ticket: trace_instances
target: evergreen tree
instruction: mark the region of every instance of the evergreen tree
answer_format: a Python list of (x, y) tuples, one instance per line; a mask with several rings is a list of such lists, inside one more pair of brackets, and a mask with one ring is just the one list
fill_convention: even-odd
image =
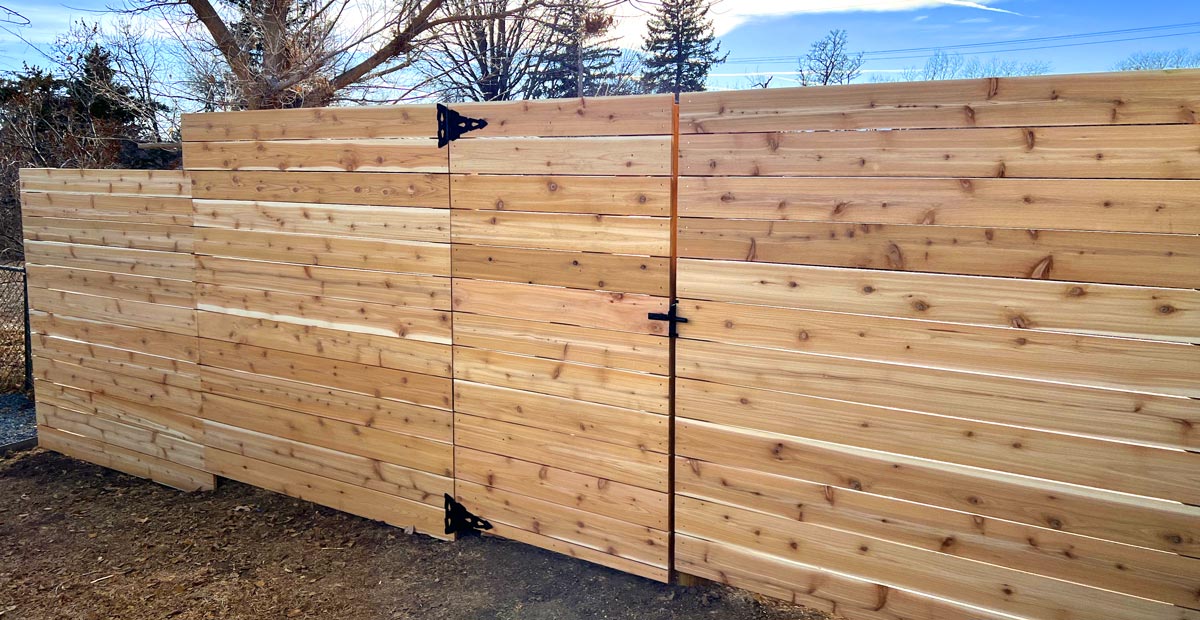
[(532, 97), (563, 98), (592, 96), (612, 94), (613, 87), (620, 79), (617, 64), (623, 53), (614, 43), (615, 39), (606, 36), (614, 24), (613, 16), (604, 9), (601, 0), (575, 0), (553, 8), (549, 27), (551, 40), (542, 58), (541, 66), (536, 76)]
[(720, 54), (720, 45), (713, 32), (713, 25), (707, 14), (711, 7), (709, 0), (663, 0), (659, 8), (648, 24), (648, 32), (642, 48), (646, 53), (643, 87), (649, 92), (674, 93), (702, 91), (708, 74), (713, 65), (724, 62), (728, 54)]

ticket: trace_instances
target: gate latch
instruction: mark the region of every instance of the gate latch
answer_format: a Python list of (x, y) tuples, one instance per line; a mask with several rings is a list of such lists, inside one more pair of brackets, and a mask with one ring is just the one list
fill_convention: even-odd
[(450, 494), (444, 494), (445, 524), (445, 534), (468, 534), (480, 530), (488, 530), (493, 528), (491, 523), (471, 513), (461, 504), (455, 501)]
[(440, 103), (436, 106), (437, 112), (437, 136), (439, 148), (445, 147), (448, 143), (457, 139), (465, 133), (488, 126), (487, 120), (467, 117)]
[(648, 319), (668, 321), (670, 323), (668, 333), (669, 337), (675, 337), (678, 335), (677, 326), (678, 323), (688, 323), (689, 319), (678, 316), (678, 302), (672, 302), (667, 313), (648, 313)]

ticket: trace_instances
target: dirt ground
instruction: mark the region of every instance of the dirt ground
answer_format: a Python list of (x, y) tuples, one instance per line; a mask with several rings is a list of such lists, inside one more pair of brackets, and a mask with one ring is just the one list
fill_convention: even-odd
[(827, 616), (716, 586), (688, 588), (664, 585), (530, 547), (494, 538), (472, 538), (446, 543), (227, 480), (213, 493), (187, 494), (55, 454), (34, 450), (0, 459), (0, 620), (65, 618), (84, 620), (321, 618), (325, 619), (623, 619), (818, 620)]

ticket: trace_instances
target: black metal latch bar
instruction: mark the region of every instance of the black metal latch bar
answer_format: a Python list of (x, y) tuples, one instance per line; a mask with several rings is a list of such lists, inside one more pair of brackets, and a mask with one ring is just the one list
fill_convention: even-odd
[(648, 313), (648, 318), (652, 320), (661, 320), (669, 322), (669, 329), (668, 333), (669, 337), (675, 337), (678, 335), (677, 326), (678, 323), (688, 323), (689, 319), (678, 316), (678, 302), (672, 302), (667, 313)]
[(490, 522), (471, 513), (461, 504), (455, 501), (450, 494), (444, 494), (445, 524), (445, 534), (466, 534), (481, 530), (488, 530), (494, 528)]
[(442, 104), (437, 104), (437, 136), (439, 148), (445, 147), (448, 143), (457, 139), (465, 133), (486, 127), (489, 123), (484, 119), (478, 119), (467, 117)]

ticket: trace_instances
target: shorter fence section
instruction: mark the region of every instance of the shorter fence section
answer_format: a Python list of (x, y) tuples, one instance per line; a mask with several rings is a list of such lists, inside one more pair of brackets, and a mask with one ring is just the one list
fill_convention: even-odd
[(196, 313), (190, 183), (183, 171), (75, 170), (21, 170), (24, 233), (28, 275), (39, 442), (44, 447), (186, 490), (211, 489), (215, 480), (204, 464)]

